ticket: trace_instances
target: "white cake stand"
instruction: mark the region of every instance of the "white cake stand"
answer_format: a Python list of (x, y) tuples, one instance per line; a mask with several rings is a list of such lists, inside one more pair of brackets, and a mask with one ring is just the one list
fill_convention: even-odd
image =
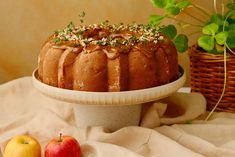
[(186, 78), (183, 68), (179, 67), (179, 79), (175, 80), (175, 81), (161, 86), (150, 88), (145, 89), (128, 91), (116, 92), (94, 92), (78, 91), (59, 88), (51, 86), (41, 82), (38, 78), (38, 69), (34, 70), (32, 75), (33, 85), (41, 92), (46, 95), (55, 99), (60, 100), (65, 102), (74, 104), (74, 112), (76, 124), (78, 127), (91, 126), (103, 126), (111, 130), (116, 130), (125, 126), (138, 125), (140, 120), (141, 110), (141, 104), (144, 103), (158, 100), (166, 97), (170, 95), (175, 92), (184, 85)]

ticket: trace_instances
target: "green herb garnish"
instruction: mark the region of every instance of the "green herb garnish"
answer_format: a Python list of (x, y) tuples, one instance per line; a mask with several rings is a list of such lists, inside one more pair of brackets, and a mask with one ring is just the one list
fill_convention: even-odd
[(74, 28), (75, 26), (72, 21), (67, 25), (68, 32), (69, 30), (71, 32)]
[(52, 39), (53, 42), (57, 44), (61, 42), (61, 39), (57, 37), (56, 37)]
[(84, 23), (85, 12), (83, 11), (80, 15), (79, 13), (79, 18), (81, 23)]
[(73, 47), (77, 47), (81, 45), (78, 43), (73, 43), (72, 47), (73, 45)]

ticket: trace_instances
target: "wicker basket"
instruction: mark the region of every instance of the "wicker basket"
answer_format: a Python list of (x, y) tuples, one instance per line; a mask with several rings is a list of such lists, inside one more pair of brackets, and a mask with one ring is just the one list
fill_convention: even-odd
[[(201, 51), (197, 49), (196, 45), (195, 45), (189, 48), (190, 63), (191, 81), (190, 80), (192, 91), (195, 92), (200, 92), (206, 97), (207, 103), (207, 110), (211, 110), (215, 105), (219, 99), (223, 90), (224, 82), (224, 56), (222, 55), (215, 55), (206, 53)], [(227, 58), (227, 80), (225, 93), (221, 101), (216, 109), (218, 111), (231, 112), (235, 112), (235, 55), (229, 55)]]

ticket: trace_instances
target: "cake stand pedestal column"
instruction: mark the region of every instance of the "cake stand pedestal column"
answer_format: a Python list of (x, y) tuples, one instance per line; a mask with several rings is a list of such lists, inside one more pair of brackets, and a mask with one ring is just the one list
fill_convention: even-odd
[(140, 121), (141, 111), (142, 106), (141, 104), (131, 105), (119, 106), (121, 105), (113, 106), (92, 105), (82, 105), (76, 104), (74, 107), (74, 114), (75, 118), (76, 126), (80, 127), (91, 126), (102, 126), (106, 128), (108, 128), (113, 131), (121, 128), (125, 126), (138, 126)]

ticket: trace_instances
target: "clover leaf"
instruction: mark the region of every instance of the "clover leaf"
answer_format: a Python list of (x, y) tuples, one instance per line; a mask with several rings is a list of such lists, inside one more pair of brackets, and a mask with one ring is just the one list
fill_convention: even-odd
[(219, 33), (215, 35), (215, 39), (218, 44), (220, 45), (224, 45), (226, 42), (228, 36), (228, 32), (224, 31), (225, 32), (219, 32)]
[(168, 0), (167, 3), (170, 4), (175, 4), (176, 0)]
[[(199, 27), (204, 24), (206, 24), (200, 28), (202, 28), (202, 35), (197, 41), (199, 46), (209, 53), (217, 54), (224, 52), (221, 50), (226, 50), (226, 48), (235, 48), (235, 15), (235, 0), (231, 0), (230, 2), (227, 2), (227, 6), (226, 10), (223, 14), (219, 13), (211, 13), (204, 9), (199, 7), (194, 4), (189, 0), (150, 0), (156, 8), (162, 8), (164, 12), (162, 16), (160, 15), (152, 15), (149, 20), (152, 26), (156, 26), (160, 24), (165, 18), (169, 18), (179, 22), (179, 24), (186, 24)], [(174, 40), (174, 43), (180, 53), (184, 50), (186, 50), (188, 39), (186, 36), (180, 35), (176, 36), (177, 32), (173, 24), (165, 27), (160, 27), (159, 31), (167, 35), (170, 39)], [(189, 12), (184, 12), (184, 9), (190, 6), (198, 10), (210, 17), (209, 21), (206, 19), (199, 19)], [(187, 14), (189, 16), (202, 23), (199, 25), (195, 25), (192, 23), (175, 18), (180, 12)], [(224, 4), (223, 8), (224, 10)]]
[(216, 35), (214, 34), (218, 31), (219, 27), (216, 23), (211, 23), (203, 27), (202, 31), (204, 34), (211, 35)]
[(166, 26), (161, 28), (158, 30), (167, 36), (171, 39), (174, 39), (177, 33), (177, 30), (175, 26), (173, 25), (168, 25)]
[(153, 26), (159, 25), (164, 18), (164, 16), (158, 15), (150, 15), (149, 19), (149, 23), (152, 27)]
[(198, 45), (202, 48), (207, 51), (210, 51), (214, 49), (214, 38), (212, 36), (206, 35), (201, 36), (198, 40)]
[(224, 50), (224, 45), (215, 44), (215, 49), (211, 51), (209, 51), (210, 53), (215, 54), (223, 54)]
[(234, 33), (229, 33), (228, 37), (227, 42), (228, 47), (233, 48), (235, 48), (235, 41), (234, 43), (235, 39), (235, 31), (232, 32)]
[(156, 7), (163, 8), (167, 5), (167, 0), (150, 0), (152, 4)]
[(185, 0), (178, 2), (177, 2), (174, 0), (168, 0), (166, 6), (164, 7), (166, 12), (167, 13), (171, 15), (178, 15), (180, 13), (181, 9), (188, 7), (190, 4), (191, 3), (187, 0)]
[(176, 6), (182, 9), (183, 8), (187, 8), (190, 4), (191, 3), (187, 0), (183, 0), (183, 1), (177, 3)]
[(231, 48), (235, 48), (235, 24), (231, 24), (230, 26), (229, 24), (228, 33), (228, 37), (227, 42), (226, 42), (229, 47)]
[(174, 15), (178, 15), (180, 12), (180, 8), (178, 6), (174, 5), (170, 4), (172, 5), (168, 5), (165, 9), (168, 14)]
[(188, 40), (187, 36), (183, 34), (178, 34), (180, 35), (177, 35), (174, 41), (174, 43), (178, 52), (185, 52), (188, 48)]
[(211, 23), (214, 23), (218, 25), (223, 25), (224, 23), (224, 21), (222, 15), (217, 14), (213, 14), (212, 16), (211, 14), (211, 20), (210, 18)]

